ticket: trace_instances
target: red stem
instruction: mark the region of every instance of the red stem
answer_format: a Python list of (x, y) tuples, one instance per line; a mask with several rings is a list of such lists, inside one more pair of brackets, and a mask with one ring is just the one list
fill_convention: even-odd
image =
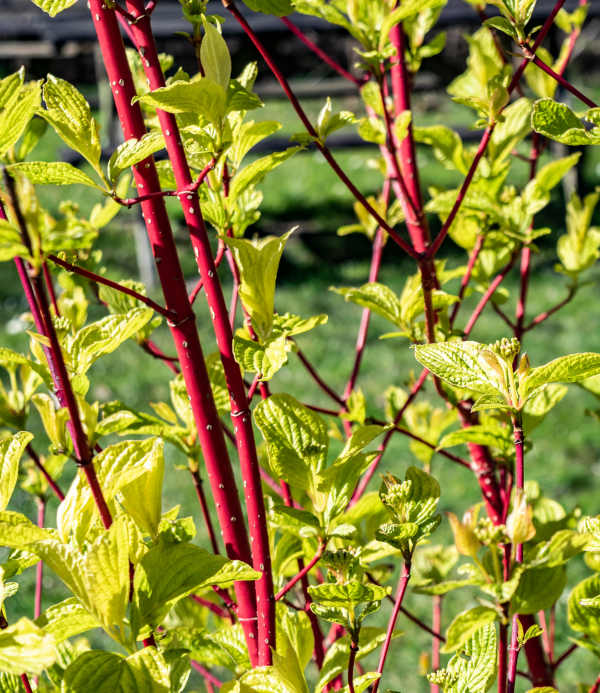
[[(402, 602), (406, 592), (407, 587), (410, 577), (411, 563), (411, 559), (405, 559), (403, 569), (399, 579), (396, 594), (396, 600), (387, 628), (386, 637), (381, 650), (377, 673), (382, 674), (384, 669), (385, 664), (389, 650), (393, 633)], [(372, 693), (377, 693), (381, 679), (381, 677), (373, 684)]]
[(213, 613), (224, 620), (228, 620), (230, 616), (226, 610), (222, 607), (215, 603), (194, 594), (191, 595), (191, 597), (195, 602), (209, 609)]
[(65, 495), (64, 494), (58, 485), (50, 475), (44, 465), (41, 461), (37, 453), (29, 443), (26, 449), (29, 455), (46, 480), (49, 486), (60, 501), (64, 500)]
[(523, 332), (526, 332), (543, 322), (571, 301), (576, 293), (575, 287), (571, 287), (566, 298), (561, 301), (552, 308), (537, 315), (528, 325), (523, 328)]
[(46, 262), (44, 261), (42, 264), (42, 270), (46, 286), (51, 302), (53, 308), (56, 316), (60, 316), (60, 311), (57, 302), (56, 295), (54, 289), (52, 278), (50, 273)]
[(490, 284), (488, 288), (483, 295), (472, 314), (464, 330), (463, 335), (465, 339), (468, 336), (475, 325), (484, 308), (498, 287), (512, 268), (517, 258), (517, 254), (515, 251), (510, 260)]
[[(143, 213), (167, 307), (178, 315), (177, 320), (169, 323), (190, 401), (213, 495), (228, 556), (251, 563), (251, 553), (234, 477), (217, 411), (211, 393), (210, 384), (195, 324), (195, 318), (190, 306), (163, 197), (157, 196), (140, 203)], [(142, 114), (138, 104), (132, 104), (135, 90), (116, 16), (101, 0), (90, 0), (90, 8), (117, 110), (125, 139), (140, 139), (146, 131)], [(235, 585), (239, 612), (252, 664), (257, 663), (256, 598), (254, 584), (240, 581)], [(159, 191), (160, 187), (155, 167), (151, 158), (133, 166), (136, 185), (145, 194)], [(144, 19), (130, 28), (138, 36), (142, 25), (148, 31), (148, 20)], [(181, 190), (191, 179), (176, 181)], [(196, 195), (190, 194), (192, 206), (198, 204)], [(170, 134), (165, 139), (170, 146), (175, 137)]]
[[(225, 251), (225, 245), (221, 239), (219, 239), (217, 253), (214, 262), (216, 268), (219, 267), (224, 255)], [(190, 294), (189, 299), (190, 305), (194, 305), (193, 304), (196, 298), (203, 286), (203, 281), (204, 280), (200, 279)]]
[(357, 653), (359, 648), (355, 642), (351, 642), (350, 647), (349, 659), (348, 664), (348, 671), (347, 676), (349, 693), (355, 693), (354, 684), (354, 670), (356, 658)]
[[(590, 108), (596, 108), (597, 104), (586, 96), (560, 74), (556, 72), (539, 58), (535, 55), (527, 55), (532, 62), (547, 74), (555, 79), (562, 87), (568, 91)], [(529, 54), (529, 51), (526, 46), (522, 46), (527, 52)]]
[(95, 273), (72, 264), (52, 254), (47, 257), (53, 262), (68, 271), (85, 277), (97, 283), (105, 285), (122, 293), (132, 297), (151, 308), (158, 313), (169, 319), (176, 317), (173, 312), (166, 309), (155, 302), (146, 296), (137, 292), (136, 291)]
[(451, 327), (452, 327), (462, 303), (466, 289), (470, 281), (473, 270), (484, 244), (484, 236), (482, 234), (477, 236), (475, 244), (470, 254), (468, 264), (464, 275), (462, 279), (458, 295), (458, 300), (454, 305), (451, 313), (449, 322)]
[(508, 648), (508, 626), (504, 623), (500, 623), (498, 647), (498, 673), (497, 677), (498, 687), (497, 686), (498, 693), (506, 693), (507, 678)]
[[(344, 391), (343, 399), (345, 403), (354, 389), (358, 376), (367, 339), (371, 313), (370, 309), (365, 308), (362, 313), (355, 349), (355, 357), (351, 374)], [(368, 281), (376, 283), (380, 267), (383, 248), (383, 231), (379, 228), (375, 236), (372, 249), (372, 255)], [(389, 187), (386, 180), (386, 186), (389, 194)]]
[[(338, 404), (343, 407), (345, 403), (343, 399), (337, 395), (333, 389), (327, 385), (317, 372), (305, 355), (302, 350), (298, 346), (296, 353), (301, 362), (320, 388), (334, 401)], [(339, 412), (331, 410), (332, 415), (337, 416)]]
[[(35, 590), (34, 613), (34, 619), (37, 619), (40, 615), (42, 611), (43, 576), (43, 563), (40, 559), (36, 567), (36, 581)], [(37, 527), (44, 528), (46, 502), (43, 497), (37, 497), (36, 499), (38, 508), (37, 517)]]
[(321, 49), (312, 41), (297, 27), (290, 21), (288, 17), (281, 17), (280, 19), (291, 32), (303, 43), (326, 63), (326, 64), (343, 77), (359, 87), (364, 82), (357, 78), (347, 71), (330, 56)]
[(589, 689), (589, 693), (598, 693), (599, 690), (600, 692), (600, 675), (599, 675), (596, 680), (593, 686)]
[(215, 532), (207, 503), (202, 481), (198, 469), (192, 471), (190, 468), (190, 473), (192, 477), (195, 490), (201, 509), (205, 524), (209, 537), (212, 549), (214, 554), (218, 554), (220, 553)]
[(193, 668), (205, 678), (207, 684), (210, 684), (218, 688), (221, 687), (223, 682), (218, 679), (211, 673), (195, 660), (191, 660), (190, 663)]
[(141, 348), (153, 357), (162, 361), (176, 376), (181, 371), (177, 365), (178, 358), (168, 356), (162, 352), (162, 351), (152, 340), (148, 339), (140, 344)]
[[(232, 0), (223, 0), (223, 4), (232, 14), (241, 26), (271, 70), (301, 121), (308, 132), (312, 137), (319, 138), (317, 133), (284, 76), (256, 34), (245, 19), (239, 12)], [(378, 223), (411, 258), (417, 259), (417, 254), (381, 216), (372, 206), (346, 175), (336, 162), (328, 148), (316, 139), (315, 144), (331, 167), (357, 200)]]
[(578, 644), (574, 643), (568, 648), (567, 648), (563, 654), (559, 656), (557, 660), (552, 664), (554, 671), (574, 652), (579, 648)]
[[(441, 630), (442, 608), (442, 595), (433, 595), (432, 614), (432, 628), (434, 631), (439, 633)], [(440, 648), (441, 644), (439, 638), (433, 638), (432, 643), (432, 670), (435, 671), (440, 668)], [(430, 684), (430, 693), (439, 693), (439, 687), (435, 684)]]
[(321, 541), (317, 550), (317, 551), (311, 560), (306, 564), (302, 570), (298, 573), (276, 594), (275, 599), (277, 601), (279, 600), (290, 590), (305, 576), (306, 576), (321, 558), (326, 546), (325, 542)]
[(26, 693), (33, 693), (27, 674), (23, 673), (20, 677), (21, 681), (22, 682), (25, 689)]
[[(395, 429), (390, 429), (385, 435), (382, 442), (379, 447), (377, 456), (373, 461), (357, 486), (348, 507), (352, 507), (360, 498), (364, 492), (375, 472), (391, 438), (392, 434)], [(405, 412), (420, 391), (424, 384), (428, 374), (427, 370), (423, 369), (417, 381), (413, 386), (407, 399), (396, 415), (393, 422), (395, 427), (400, 422)]]

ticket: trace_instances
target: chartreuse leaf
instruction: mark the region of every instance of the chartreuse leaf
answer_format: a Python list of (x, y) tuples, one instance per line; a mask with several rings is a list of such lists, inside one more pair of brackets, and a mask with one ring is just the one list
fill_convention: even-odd
[(273, 323), (275, 288), (276, 278), (280, 260), (287, 240), (293, 231), (293, 229), (279, 237), (271, 236), (255, 241), (245, 239), (227, 238), (223, 239), (232, 251), (240, 272), (240, 285), (239, 292), (240, 298), (251, 318), (253, 327), (260, 341), (269, 337)]
[(83, 375), (100, 356), (114, 352), (123, 342), (137, 334), (150, 320), (154, 314), (152, 308), (134, 308), (126, 313), (109, 315), (82, 328), (72, 337), (68, 337), (65, 346), (74, 373)]
[(89, 613), (97, 619), (107, 631), (120, 642), (124, 643), (123, 623), (127, 609), (129, 592), (129, 537), (126, 516), (117, 517), (109, 529), (101, 534), (87, 546), (87, 551), (83, 553), (71, 544), (62, 544), (56, 538), (37, 542), (30, 547), (60, 578)]
[(11, 260), (18, 256), (25, 258), (29, 257), (29, 252), (23, 244), (19, 230), (6, 219), (0, 219), (0, 263)]
[(456, 654), (449, 662), (446, 670), (450, 676), (454, 680), (454, 684), (444, 689), (448, 693), (486, 693), (495, 679), (496, 674), (497, 644), (496, 628), (492, 623), (482, 627), (474, 633), (465, 644), (462, 652)]
[(228, 155), (233, 163), (235, 168), (238, 168), (246, 154), (258, 143), (270, 135), (281, 129), (282, 125), (276, 121), (248, 121), (241, 124), (239, 128), (235, 133), (234, 141), (228, 153)]
[(120, 494), (120, 501), (122, 506), (133, 519), (142, 532), (149, 534), (152, 538), (156, 538), (161, 519), (162, 507), (162, 490), (164, 471), (164, 458), (162, 454), (157, 454), (148, 457), (144, 473), (139, 476), (125, 486), (121, 487)]
[(98, 124), (93, 117), (88, 103), (81, 93), (69, 82), (48, 74), (43, 89), (43, 95), (47, 110), (40, 110), (39, 114), (48, 121), (62, 139), (73, 149), (81, 154), (102, 177), (103, 173), (100, 167), (101, 145)]
[(160, 130), (154, 130), (145, 134), (139, 139), (130, 139), (119, 145), (112, 154), (109, 160), (107, 170), (109, 180), (115, 186), (121, 174), (130, 167), (142, 161), (156, 152), (164, 148), (164, 139)]
[(415, 140), (432, 147), (434, 155), (446, 168), (457, 170), (465, 175), (468, 169), (462, 141), (459, 135), (448, 127), (441, 125), (433, 125), (435, 126), (421, 127), (414, 128), (413, 132)]
[(33, 439), (33, 435), (27, 431), (22, 431), (0, 441), (0, 511), (4, 511), (6, 508), (14, 490), (18, 476), (19, 466), (19, 462), (23, 452), (28, 443)]
[(33, 0), (34, 4), (35, 4), (52, 17), (56, 16), (56, 15), (74, 4), (78, 0)]
[(564, 565), (557, 566), (526, 569), (519, 581), (518, 587), (511, 600), (511, 613), (532, 614), (550, 608), (558, 599), (566, 586), (566, 571)]
[(211, 584), (229, 588), (235, 581), (246, 580), (255, 580), (261, 577), (259, 573), (240, 561), (230, 561), (222, 556), (213, 555), (190, 543), (168, 544), (160, 543), (145, 554), (135, 570), (132, 624), (135, 633), (139, 633), (141, 628), (148, 625), (156, 627), (175, 603), (195, 591)]
[(50, 535), (48, 531), (39, 527), (31, 522), (25, 515), (17, 512), (7, 510), (0, 512), (0, 545), (15, 549), (22, 549), (33, 542), (47, 538)]
[(204, 70), (205, 76), (221, 86), (225, 90), (227, 90), (231, 74), (231, 59), (227, 45), (221, 34), (213, 24), (204, 19), (204, 27), (205, 33), (200, 46), (200, 59)]
[(80, 184), (102, 190), (105, 190), (86, 174), (77, 168), (65, 162), (46, 162), (38, 161), (36, 162), (25, 162), (12, 164), (6, 167), (11, 172), (15, 171), (21, 173), (27, 177), (31, 183), (38, 184), (67, 185), (74, 184)]
[(600, 354), (589, 352), (562, 356), (542, 366), (531, 369), (520, 381), (520, 394), (523, 399), (543, 385), (556, 382), (579, 382), (600, 373)]
[[(145, 440), (125, 441), (109, 446), (95, 456), (94, 463), (99, 483), (106, 501), (110, 502), (118, 492), (139, 477), (154, 469), (163, 454), (163, 444), (160, 439), (150, 438)], [(89, 528), (97, 516), (97, 512), (92, 495), (83, 472), (79, 471), (57, 511), (57, 525), (60, 537), (66, 542), (72, 532), (80, 542), (84, 539)]]
[(189, 113), (199, 114), (211, 123), (219, 123), (226, 113), (226, 91), (222, 86), (211, 79), (205, 77), (192, 82), (180, 81), (173, 82), (167, 86), (155, 90), (142, 96), (134, 97), (145, 105), (176, 114)]
[(532, 114), (532, 128), (537, 132), (549, 138), (567, 145), (576, 146), (595, 144), (600, 144), (600, 131), (597, 125), (597, 119), (592, 120), (596, 126), (591, 129), (586, 128), (585, 124), (568, 106), (550, 99), (540, 99), (534, 103)]
[(346, 301), (350, 301), (365, 308), (369, 309), (398, 326), (402, 328), (402, 308), (400, 300), (396, 293), (385, 285), (376, 282), (372, 282), (363, 285), (358, 288), (344, 287), (336, 288), (331, 286), (331, 290), (345, 297)]
[(471, 637), (485, 625), (494, 623), (498, 618), (498, 614), (496, 610), (489, 607), (479, 606), (462, 612), (455, 617), (448, 628), (446, 634), (446, 642), (442, 647), (441, 651), (445, 653), (453, 652), (464, 647)]
[[(5, 93), (10, 95), (0, 113), (0, 155), (4, 155), (10, 148), (14, 146), (25, 130), (40, 104), (41, 82), (37, 81), (17, 88), (13, 90), (7, 85)], [(16, 87), (18, 83), (15, 79), (11, 84)]]
[(57, 644), (74, 636), (101, 626), (100, 622), (85, 609), (76, 597), (71, 597), (51, 606), (35, 621), (36, 625), (52, 636)]
[(54, 640), (51, 635), (47, 634), (26, 617), (0, 631), (0, 670), (6, 673), (19, 675), (25, 673), (39, 675), (45, 669), (53, 664), (56, 658), (56, 649)]
[(600, 640), (600, 620), (598, 617), (600, 610), (599, 606), (585, 606), (585, 600), (590, 600), (596, 597), (600, 594), (600, 574), (596, 574), (580, 582), (572, 591), (569, 597), (568, 606), (568, 619), (570, 627), (575, 631), (582, 632), (595, 640)]
[(119, 654), (97, 650), (84, 652), (67, 668), (64, 678), (64, 685), (70, 693), (86, 693), (92, 690), (101, 693), (167, 693), (171, 691), (168, 665), (163, 654), (153, 647), (149, 647), (135, 653), (126, 658)]
[(327, 426), (321, 417), (289, 395), (282, 393), (277, 393), (260, 402), (254, 410), (254, 419), (267, 443), (269, 463), (277, 477), (300, 489), (307, 490), (311, 489), (314, 475), (324, 467), (329, 444)]
[(230, 196), (235, 199), (251, 186), (258, 185), (268, 173), (283, 163), (301, 149), (301, 147), (291, 147), (283, 151), (270, 154), (255, 160), (236, 173), (231, 183)]
[(567, 205), (566, 226), (568, 232), (559, 238), (557, 244), (557, 253), (565, 272), (574, 278), (581, 272), (592, 266), (599, 257), (600, 237), (600, 230), (596, 227), (591, 227), (592, 217), (600, 195), (596, 192), (588, 194), (583, 200), (574, 192)]
[(294, 10), (294, 6), (290, 0), (243, 0), (245, 5), (254, 11), (264, 13), (269, 15), (284, 16), (291, 14)]
[(25, 69), (23, 65), (17, 71), (1, 79), (0, 80), (0, 108), (5, 108), (6, 104), (14, 94), (18, 92), (24, 83), (25, 75)]
[(485, 345), (471, 341), (457, 341), (455, 342), (437, 343), (414, 346), (415, 358), (432, 373), (456, 387), (469, 389), (485, 395), (492, 394), (499, 394), (499, 378), (497, 370), (485, 359), (488, 354), (495, 355)]

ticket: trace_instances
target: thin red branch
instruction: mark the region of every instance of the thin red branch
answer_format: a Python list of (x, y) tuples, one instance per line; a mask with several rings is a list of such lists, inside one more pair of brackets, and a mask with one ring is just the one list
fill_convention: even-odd
[[(219, 239), (217, 251), (214, 262), (216, 269), (220, 265), (225, 253), (225, 245), (223, 241)], [(194, 301), (201, 290), (203, 286), (203, 280), (201, 277), (190, 294), (189, 299), (190, 305), (193, 305)]]
[(580, 647), (577, 643), (574, 643), (563, 652), (556, 660), (552, 665), (554, 670), (555, 670), (574, 652)]
[(515, 251), (509, 261), (491, 283), (483, 295), (473, 312), (464, 330), (463, 335), (465, 339), (468, 336), (475, 325), (484, 308), (506, 276), (512, 268), (517, 258), (517, 253)]
[(225, 620), (229, 620), (229, 615), (226, 609), (211, 601), (203, 598), (195, 594), (191, 594), (190, 596), (195, 602), (208, 609), (217, 616)]
[[(34, 611), (34, 619), (37, 619), (41, 615), (42, 609), (43, 581), (43, 561), (40, 560), (36, 566), (36, 579), (35, 588)], [(42, 497), (36, 497), (37, 507), (37, 526), (44, 529), (45, 518), (46, 500)]]
[(209, 683), (218, 688), (222, 686), (223, 682), (221, 681), (205, 668), (195, 660), (191, 660), (190, 663), (193, 668), (199, 673), (203, 676), (207, 683)]
[(452, 327), (462, 303), (466, 289), (470, 281), (473, 270), (484, 244), (484, 238), (483, 234), (478, 235), (474, 246), (470, 254), (466, 270), (461, 281), (458, 297), (458, 301), (454, 305), (449, 319), (450, 327)]
[(590, 108), (597, 108), (597, 104), (580, 91), (560, 74), (556, 72), (536, 55), (534, 55), (529, 51), (528, 47), (524, 45), (523, 48), (527, 57), (538, 67), (547, 74), (556, 80), (563, 88), (571, 93), (582, 102)]
[[(342, 407), (345, 405), (343, 398), (339, 397), (333, 389), (327, 385), (323, 379), (319, 375), (301, 349), (298, 346), (296, 353), (301, 362), (319, 387), (334, 401)], [(334, 416), (338, 415), (338, 411), (328, 410), (318, 410), (320, 411), (324, 411)]]
[(552, 308), (539, 314), (527, 325), (523, 328), (523, 332), (526, 332), (543, 322), (570, 302), (574, 297), (576, 293), (576, 287), (573, 286), (569, 289), (567, 297), (561, 301)]
[(178, 374), (180, 370), (177, 364), (178, 360), (178, 357), (174, 357), (164, 354), (160, 348), (152, 340), (148, 339), (140, 343), (142, 349), (153, 357), (162, 361), (174, 374)]
[(72, 264), (62, 259), (55, 255), (51, 254), (47, 258), (67, 271), (77, 274), (97, 283), (102, 284), (132, 297), (151, 308), (164, 317), (170, 319), (176, 317), (173, 311), (168, 310), (158, 304), (150, 298), (116, 282), (90, 271)]
[(350, 649), (348, 664), (348, 669), (347, 676), (349, 693), (355, 693), (354, 684), (354, 669), (356, 660), (356, 656), (359, 649), (356, 643), (351, 642)]
[(290, 21), (288, 17), (280, 17), (281, 20), (290, 31), (305, 45), (326, 63), (330, 67), (344, 78), (359, 87), (361, 86), (364, 81), (357, 78), (346, 70), (330, 56), (320, 48), (312, 41), (296, 26)]
[[(433, 595), (432, 614), (432, 629), (437, 632), (441, 631), (442, 609), (442, 595)], [(432, 643), (432, 657), (431, 662), (433, 671), (437, 671), (440, 667), (441, 663), (440, 652), (440, 640), (436, 638), (433, 638)], [(439, 693), (439, 687), (435, 684), (430, 684), (430, 693)]]
[(212, 550), (215, 555), (220, 553), (216, 536), (207, 503), (206, 497), (204, 492), (203, 485), (198, 469), (190, 469), (190, 473), (192, 477), (195, 490), (199, 502), (211, 545)]
[(317, 551), (311, 560), (275, 595), (275, 600), (277, 601), (283, 597), (290, 590), (306, 575), (310, 572), (310, 571), (318, 562), (321, 558), (325, 549), (326, 544), (324, 541), (320, 541)]
[(53, 283), (52, 278), (50, 273), (46, 262), (44, 261), (42, 264), (42, 270), (46, 286), (54, 312), (56, 316), (60, 316), (60, 311), (58, 305)]
[[(387, 626), (386, 637), (381, 650), (378, 666), (376, 671), (381, 675), (384, 669), (398, 615), (404, 598), (410, 577), (411, 565), (410, 559), (405, 559), (403, 569), (400, 576), (397, 587), (394, 607)], [(381, 679), (381, 677), (373, 684), (372, 693), (377, 693)]]
[(32, 446), (28, 443), (26, 450), (29, 455), (46, 480), (49, 486), (60, 501), (64, 500), (65, 495), (46, 469), (39, 456)]

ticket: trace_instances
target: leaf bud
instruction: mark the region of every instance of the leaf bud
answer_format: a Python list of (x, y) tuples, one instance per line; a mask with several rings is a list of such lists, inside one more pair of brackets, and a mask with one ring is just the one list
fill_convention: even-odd
[(447, 515), (454, 537), (455, 544), (457, 549), (460, 554), (472, 557), (476, 556), (481, 544), (480, 543), (471, 527), (460, 522), (454, 513), (448, 511)]
[(506, 526), (507, 533), (513, 544), (520, 544), (524, 543), (535, 536), (536, 531), (532, 521), (532, 508), (527, 503), (527, 499), (525, 493), (520, 489), (516, 489), (513, 501), (513, 508), (507, 519)]

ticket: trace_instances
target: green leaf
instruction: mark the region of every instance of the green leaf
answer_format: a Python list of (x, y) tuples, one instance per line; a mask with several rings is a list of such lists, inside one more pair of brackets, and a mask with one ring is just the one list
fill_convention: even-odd
[(441, 650), (444, 653), (448, 653), (453, 652), (464, 647), (471, 637), (485, 625), (494, 623), (498, 618), (498, 614), (496, 610), (489, 607), (479, 606), (459, 613), (453, 620), (447, 630), (446, 637), (446, 641)]
[(243, 0), (245, 5), (255, 12), (260, 12), (268, 15), (285, 16), (291, 14), (294, 10), (291, 0)]
[(287, 361), (287, 354), (293, 348), (285, 335), (269, 338), (262, 343), (244, 338), (245, 330), (241, 330), (235, 335), (233, 346), (235, 359), (244, 371), (260, 374), (260, 381), (268, 381), (276, 374)]
[(146, 691), (149, 693), (172, 693), (169, 668), (163, 653), (158, 650), (154, 647), (146, 647), (141, 650), (129, 656), (126, 661), (133, 675), (138, 691)]
[(4, 109), (12, 96), (20, 90), (24, 83), (25, 75), (25, 69), (23, 65), (17, 71), (1, 79), (0, 80), (0, 108)]
[(487, 425), (476, 425), (454, 431), (444, 436), (438, 445), (438, 449), (443, 449), (461, 444), (473, 443), (474, 444), (493, 447), (500, 449), (505, 454), (510, 454), (514, 447), (510, 431), (506, 427)]
[(457, 685), (449, 690), (448, 693), (486, 693), (493, 682), (496, 674), (497, 644), (496, 627), (492, 624), (488, 624), (476, 631), (465, 644), (462, 652), (455, 655), (448, 664), (448, 671), (458, 679)]
[(200, 46), (200, 59), (204, 70), (205, 76), (222, 87), (225, 91), (228, 88), (231, 75), (231, 59), (227, 45), (221, 34), (214, 25), (205, 20), (204, 25), (205, 33)]
[(571, 628), (576, 631), (584, 633), (595, 640), (600, 639), (600, 620), (598, 617), (600, 612), (600, 608), (581, 605), (582, 600), (593, 598), (600, 594), (600, 574), (596, 574), (588, 578), (577, 584), (570, 594), (568, 604), (568, 621)]
[(80, 184), (102, 190), (104, 189), (81, 170), (65, 162), (49, 162), (38, 161), (36, 162), (27, 162), (12, 164), (6, 167), (10, 172), (14, 171), (24, 174), (33, 184), (42, 184), (61, 185)]
[(32, 0), (35, 4), (52, 17), (53, 17), (74, 4), (78, 0)]
[(402, 308), (400, 300), (395, 292), (385, 285), (376, 282), (372, 282), (363, 285), (357, 288), (347, 287), (330, 287), (332, 291), (344, 296), (346, 300), (369, 309), (398, 326), (403, 327), (401, 318)]
[(344, 583), (326, 583), (309, 587), (309, 593), (314, 601), (325, 607), (344, 607), (348, 608), (349, 604), (380, 601), (388, 594), (388, 588), (371, 584), (364, 584), (355, 580)]
[(70, 359), (76, 374), (84, 374), (99, 357), (113, 352), (126, 340), (136, 335), (151, 319), (154, 313), (151, 308), (144, 307), (142, 308), (135, 308), (123, 314), (112, 314), (86, 326), (77, 332), (75, 336), (68, 341), (66, 347)]
[(239, 292), (240, 298), (251, 318), (253, 327), (261, 341), (269, 336), (273, 322), (275, 291), (275, 283), (280, 260), (287, 240), (293, 231), (293, 229), (280, 237), (271, 236), (255, 241), (251, 241), (246, 239), (224, 238), (225, 243), (230, 247), (240, 271), (240, 283)]
[(431, 146), (435, 157), (448, 169), (455, 169), (464, 174), (468, 171), (465, 162), (465, 156), (462, 141), (459, 135), (448, 127), (441, 125), (434, 125), (436, 126), (418, 127), (414, 128), (413, 133), (416, 141)]
[(484, 24), (492, 29), (496, 29), (504, 33), (513, 38), (517, 38), (517, 32), (515, 28), (511, 22), (504, 17), (498, 16), (485, 20)]
[(6, 219), (0, 219), (0, 262), (10, 261), (18, 256), (25, 258), (29, 257), (29, 251), (23, 244), (19, 230), (15, 227)]
[[(160, 439), (150, 438), (145, 440), (125, 441), (109, 446), (95, 456), (94, 462), (99, 484), (107, 501), (111, 501), (121, 489), (156, 466), (158, 457), (163, 457), (163, 443)], [(79, 539), (83, 539), (92, 523), (98, 516), (95, 504), (84, 474), (79, 471), (57, 511), (57, 526), (60, 535), (66, 542), (72, 532)]]
[(156, 152), (164, 148), (165, 144), (161, 131), (155, 130), (145, 134), (139, 139), (130, 139), (119, 145), (112, 154), (109, 160), (107, 170), (109, 180), (114, 185), (125, 170), (149, 157)]
[(33, 438), (32, 434), (26, 431), (22, 431), (0, 441), (0, 511), (4, 511), (6, 508), (14, 490), (17, 481), (19, 469), (19, 462), (25, 448)]
[(30, 83), (12, 92), (0, 114), (0, 155), (4, 155), (10, 148), (14, 146), (25, 130), (30, 121), (39, 107), (40, 103), (41, 81)]
[(100, 622), (85, 609), (76, 597), (71, 597), (47, 608), (41, 616), (36, 619), (35, 623), (47, 633), (52, 636), (57, 644), (72, 637), (101, 626)]
[(239, 561), (230, 561), (222, 556), (216, 556), (190, 543), (159, 544), (146, 553), (136, 568), (134, 583), (134, 589), (132, 626), (137, 633), (143, 625), (158, 626), (170, 608), (179, 600), (198, 590), (211, 585), (229, 587), (234, 581), (258, 579), (261, 574)]
[(485, 357), (489, 354), (495, 355), (481, 343), (470, 341), (453, 342), (418, 345), (414, 347), (416, 360), (431, 372), (452, 385), (456, 387), (468, 389), (485, 395), (490, 394), (499, 394), (498, 382), (499, 376), (497, 370), (492, 368)]
[(242, 124), (236, 132), (229, 154), (236, 169), (239, 167), (246, 154), (258, 143), (270, 135), (281, 129), (282, 125), (276, 121), (249, 121)]
[(48, 534), (47, 530), (40, 528), (34, 524), (24, 515), (17, 512), (7, 510), (0, 512), (0, 545), (3, 546), (16, 549), (21, 549), (36, 541), (47, 538)]
[(534, 103), (532, 114), (532, 128), (537, 132), (549, 138), (571, 146), (577, 146), (593, 144), (600, 144), (600, 134), (597, 127), (588, 132), (582, 120), (565, 104), (556, 102), (551, 99), (541, 99)]
[(277, 393), (260, 402), (254, 410), (254, 420), (266, 441), (270, 464), (277, 476), (300, 489), (307, 490), (311, 488), (313, 475), (323, 469), (326, 460), (328, 448), (328, 436), (327, 427), (322, 418), (289, 395)]
[(39, 675), (45, 669), (53, 664), (56, 658), (56, 652), (54, 640), (50, 635), (46, 634), (30, 620), (26, 618), (22, 619), (0, 631), (0, 670), (7, 673), (19, 675), (25, 673)]
[(569, 389), (565, 385), (555, 384), (549, 384), (538, 389), (534, 395), (528, 399), (523, 408), (522, 415), (525, 434), (527, 434), (540, 424), (551, 409), (562, 400)]
[(199, 114), (212, 123), (219, 123), (226, 113), (226, 91), (221, 85), (208, 78), (202, 78), (193, 82), (175, 81), (168, 85), (141, 96), (134, 98), (144, 104), (173, 114), (192, 113)]
[[(231, 182), (230, 195), (234, 199), (251, 186), (258, 185), (268, 173), (283, 163), (301, 149), (301, 147), (291, 147), (283, 151), (272, 153), (257, 159), (236, 173)], [(230, 239), (225, 239), (226, 243)]]
[(98, 171), (101, 153), (101, 145), (98, 124), (93, 117), (88, 103), (81, 93), (69, 82), (48, 74), (43, 89), (43, 94), (46, 105), (46, 110), (40, 110), (39, 114), (52, 126), (67, 145), (79, 153)]
[(560, 565), (555, 567), (547, 567), (528, 569), (521, 576), (518, 587), (511, 600), (511, 613), (532, 614), (550, 608), (558, 599), (566, 586), (566, 574), (565, 567)]
[(542, 385), (557, 382), (579, 382), (600, 373), (600, 354), (589, 352), (584, 353), (572, 354), (560, 357), (542, 366), (532, 369), (522, 380), (520, 384), (520, 395), (524, 398)]

